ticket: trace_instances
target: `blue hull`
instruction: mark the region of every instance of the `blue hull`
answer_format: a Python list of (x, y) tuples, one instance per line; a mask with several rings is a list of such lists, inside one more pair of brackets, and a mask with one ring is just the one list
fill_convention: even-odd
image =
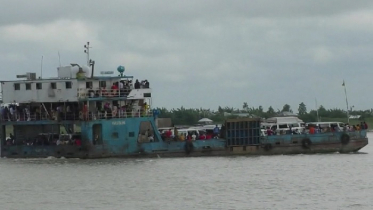
[[(56, 157), (79, 158), (127, 157), (172, 157), (195, 156), (218, 156), (241, 155), (262, 155), (285, 154), (315, 153), (352, 152), (356, 152), (368, 144), (368, 140), (366, 137), (366, 130), (345, 133), (339, 132), (324, 133), (309, 135), (304, 134), (300, 135), (280, 135), (261, 137), (259, 143), (247, 145), (228, 145), (227, 140), (223, 139), (195, 140), (189, 145), (184, 141), (163, 141), (158, 132), (154, 132), (154, 141), (146, 142), (141, 142), (141, 134), (142, 126), (149, 127), (152, 131), (156, 131), (156, 126), (152, 117), (142, 117), (140, 118), (114, 119), (110, 119), (81, 122), (81, 132), (83, 144), (81, 146), (71, 145), (42, 145), (36, 146), (18, 145), (2, 146), (1, 153), (2, 157), (24, 158), (33, 157), (46, 157), (51, 156)], [(347, 134), (349, 138), (347, 142), (343, 141), (343, 137)], [(23, 122), (26, 123), (32, 124), (32, 122)]]

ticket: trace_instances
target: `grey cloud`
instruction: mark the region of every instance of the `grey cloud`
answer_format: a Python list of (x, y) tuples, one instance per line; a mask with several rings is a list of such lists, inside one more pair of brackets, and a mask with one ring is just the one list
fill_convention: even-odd
[(252, 0), (248, 1), (244, 0), (236, 1), (211, 0), (201, 1), (174, 1), (168, 0), (160, 2), (156, 1), (110, 1), (92, 0), (88, 1), (58, 0), (51, 1), (47, 0), (23, 1), (3, 1), (0, 10), (0, 25), (20, 23), (31, 24), (43, 23), (59, 19), (91, 19), (92, 21), (103, 20), (109, 20), (113, 22), (131, 23), (158, 26), (163, 25), (167, 25), (172, 22), (179, 23), (183, 21), (197, 20), (203, 18), (208, 21), (217, 21), (229, 17), (247, 18), (264, 17), (277, 18), (288, 17), (292, 18), (322, 16), (329, 16), (361, 9), (371, 8), (373, 2), (366, 0), (349, 1), (347, 0), (331, 0), (327, 1), (321, 0), (309, 1), (287, 0)]
[[(373, 101), (361, 87), (373, 74), (368, 70), (372, 64), (370, 57), (372, 46), (370, 42), (372, 35), (371, 23), (367, 20), (373, 16), (371, 1), (188, 1), (87, 1), (39, 1), (16, 2), (8, 0), (0, 10), (0, 61), (3, 65), (0, 76), (7, 79), (14, 78), (14, 74), (29, 71), (39, 72), (41, 55), (44, 55), (44, 75), (53, 76), (58, 62), (57, 52), (60, 51), (62, 63), (85, 62), (82, 46), (87, 41), (91, 41), (93, 47), (91, 57), (96, 60), (98, 71), (110, 69), (115, 70), (118, 65), (125, 65), (128, 73), (140, 78), (150, 79), (154, 92), (154, 102), (156, 106), (177, 107), (183, 105), (187, 107), (207, 107), (216, 109), (218, 105), (240, 107), (245, 100), (251, 106), (259, 106), (281, 108), (283, 104), (289, 103), (295, 111), (302, 100), (309, 108), (313, 108), (315, 98), (326, 107), (335, 107), (344, 108), (344, 98), (341, 83), (345, 78), (351, 102), (355, 107), (368, 108)], [(43, 39), (22, 39), (23, 34), (6, 36), (2, 31), (19, 24), (35, 27), (30, 33), (45, 32)], [(14, 70), (12, 74), (4, 73), (10, 68)]]

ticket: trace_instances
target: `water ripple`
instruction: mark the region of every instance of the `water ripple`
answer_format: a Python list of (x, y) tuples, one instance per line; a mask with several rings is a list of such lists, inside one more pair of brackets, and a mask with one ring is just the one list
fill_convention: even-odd
[[(323, 209), (373, 209), (373, 184), (371, 176), (373, 171), (373, 146), (369, 145), (360, 152), (352, 154), (281, 155), (277, 156), (188, 158), (125, 159), (109, 159), (91, 160), (47, 158), (43, 159), (0, 159), (0, 182), (2, 209), (48, 209), (52, 210), (77, 209), (140, 209), (160, 209), (164, 210), (185, 209)], [(368, 135), (373, 138), (373, 133)]]

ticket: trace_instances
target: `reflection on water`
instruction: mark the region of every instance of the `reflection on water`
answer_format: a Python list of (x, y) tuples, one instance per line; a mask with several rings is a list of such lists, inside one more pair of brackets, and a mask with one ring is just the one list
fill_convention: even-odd
[(0, 159), (0, 182), (2, 209), (48, 209), (52, 210), (73, 209), (173, 209), (311, 209), (373, 209), (373, 183), (371, 178), (373, 170), (373, 146), (369, 145), (356, 154), (340, 154), (288, 155), (244, 157), (178, 158), (130, 159), (99, 159), (91, 160), (47, 158), (43, 159)]

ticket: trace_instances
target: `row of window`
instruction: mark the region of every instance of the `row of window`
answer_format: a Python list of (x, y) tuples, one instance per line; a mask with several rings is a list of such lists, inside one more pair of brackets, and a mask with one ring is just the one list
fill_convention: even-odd
[[(65, 88), (67, 89), (71, 89), (72, 87), (72, 82), (68, 81), (66, 81), (65, 84)], [(32, 83), (24, 83), (25, 85), (25, 89), (28, 90), (32, 90)], [(21, 84), (19, 83), (15, 83), (14, 86), (14, 90), (20, 90), (21, 86)], [(42, 89), (43, 84), (48, 84), (46, 83), (36, 83), (36, 89)], [(106, 87), (106, 81), (99, 81), (99, 87)], [(55, 82), (51, 82), (53, 83), (50, 83), (52, 89), (57, 89), (57, 83)], [(90, 81), (88, 82), (86, 82), (86, 88), (91, 88), (92, 86), (92, 82)]]
[[(68, 81), (66, 82), (65, 83), (65, 88), (67, 89), (71, 89), (72, 87), (72, 82)], [(24, 83), (25, 85), (25, 89), (28, 90), (32, 90), (32, 83)], [(15, 83), (14, 86), (14, 90), (20, 90), (21, 86), (21, 84), (19, 83)], [(46, 83), (36, 83), (36, 89), (42, 89), (43, 85), (44, 84), (48, 84)], [(57, 83), (55, 82), (51, 82), (53, 83), (50, 83), (52, 89), (57, 89)]]
[[(99, 88), (106, 88), (107, 86), (106, 85), (106, 81), (99, 81)], [(92, 81), (88, 81), (87, 83), (86, 81), (86, 86), (87, 90), (88, 88), (92, 88), (93, 86), (93, 85)]]

